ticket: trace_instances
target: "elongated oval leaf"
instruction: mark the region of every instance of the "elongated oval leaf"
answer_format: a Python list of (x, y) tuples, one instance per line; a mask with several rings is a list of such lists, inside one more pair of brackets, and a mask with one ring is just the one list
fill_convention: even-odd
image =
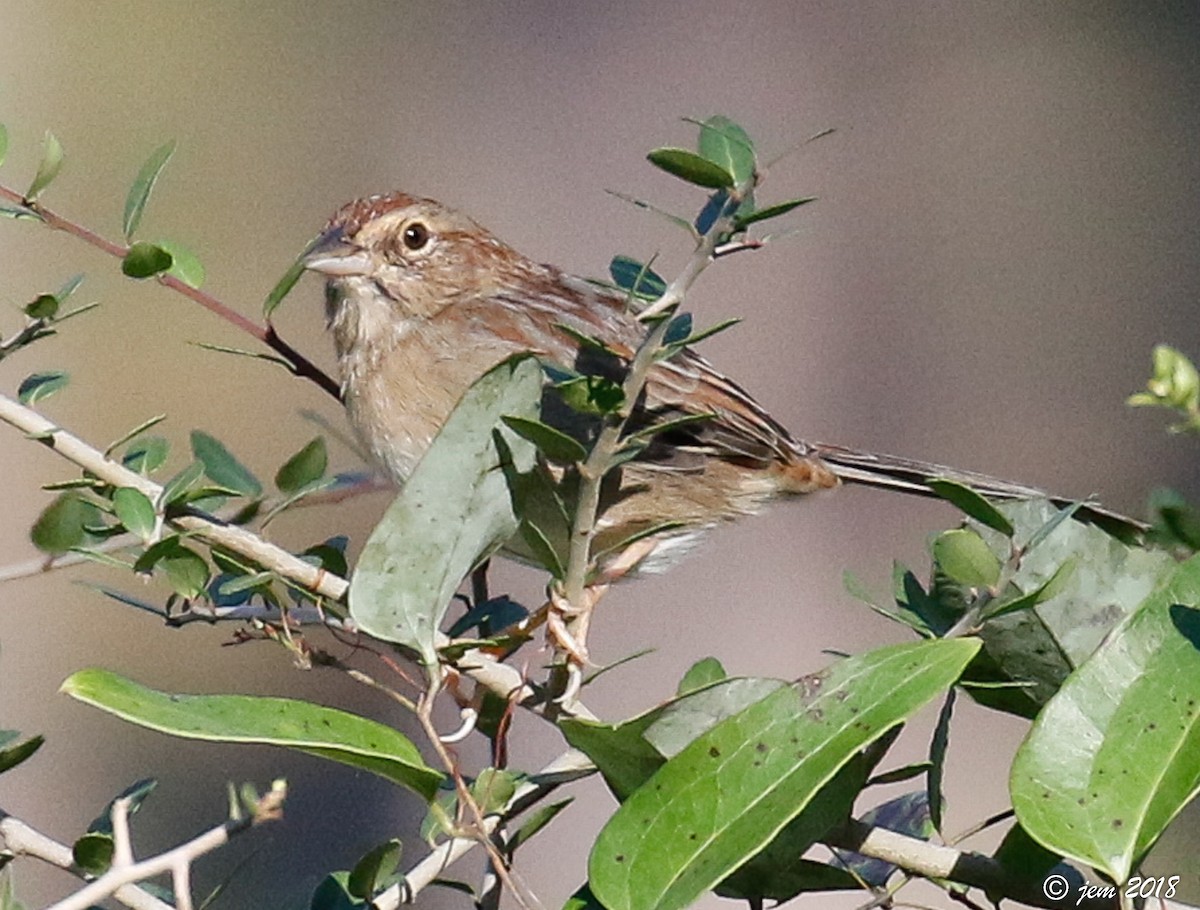
[(720, 166), (697, 154), (680, 148), (661, 148), (651, 151), (647, 156), (648, 160), (657, 167), (688, 182), (701, 187), (713, 189), (726, 189), (734, 186), (734, 178), (729, 172)]
[(321, 235), (312, 238), (272, 289), (265, 300), (263, 307), (263, 318), (269, 322), (274, 311), (294, 287), (305, 272), (304, 259), (319, 239)]
[(735, 231), (741, 231), (755, 223), (777, 217), (787, 213), (802, 205), (816, 201), (816, 197), (805, 197), (753, 210), (738, 216), (735, 220)]
[(218, 439), (202, 431), (196, 430), (191, 433), (191, 444), (194, 457), (204, 464), (204, 472), (213, 482), (250, 498), (255, 498), (261, 495), (262, 487), (257, 478), (235, 458)]
[(838, 662), (819, 675), (803, 680), (805, 695), (788, 685), (702, 734), (668, 762), (621, 806), (599, 835), (589, 859), (589, 880), (597, 897), (610, 910), (677, 910), (687, 906), (767, 845), (862, 748), (880, 737), (952, 685), (980, 648), (977, 640), (959, 638), (888, 647)]
[(730, 174), (736, 183), (743, 183), (754, 175), (756, 168), (756, 156), (753, 142), (742, 127), (725, 116), (716, 115), (698, 124), (700, 128), (698, 150), (701, 156), (717, 165)]
[(501, 427), (502, 416), (537, 418), (542, 388), (542, 370), (535, 358), (525, 356), (507, 360), (478, 379), (464, 395), (367, 542), (352, 577), (349, 593), (351, 615), (363, 631), (410, 648), (426, 662), (436, 661), (435, 634), (455, 589), (472, 569), (515, 533), (518, 523), (494, 434), (503, 431), (517, 471), (528, 471), (535, 461), (534, 445)]
[(995, 531), (1010, 537), (1014, 534), (1014, 526), (1000, 510), (980, 494), (968, 486), (948, 479), (932, 478), (925, 484), (937, 495), (959, 508), (962, 512)]
[(563, 464), (573, 464), (585, 460), (588, 453), (582, 444), (572, 437), (538, 420), (507, 415), (502, 418), (506, 426), (518, 435), (532, 443), (550, 460)]
[(432, 798), (443, 776), (425, 764), (412, 742), (392, 728), (349, 713), (293, 699), (231, 695), (182, 695), (159, 692), (104, 669), (92, 668), (73, 673), (61, 686), (66, 694), (137, 725), (184, 738), (220, 742), (257, 743), (287, 747), (366, 770), (413, 790), (427, 801)]
[(128, 244), (139, 226), (150, 195), (163, 169), (175, 151), (176, 143), (172, 139), (154, 151), (139, 171), (127, 195), (123, 216), (123, 236)]
[(69, 375), (64, 371), (47, 371), (32, 374), (24, 379), (18, 387), (18, 397), (21, 403), (31, 407), (61, 390), (69, 384)]
[(275, 484), (283, 493), (294, 493), (322, 477), (326, 471), (328, 461), (326, 445), (323, 437), (318, 436), (309, 442), (283, 464), (275, 475)]
[(968, 529), (954, 529), (940, 534), (933, 542), (933, 556), (938, 566), (951, 579), (960, 584), (978, 587), (990, 587), (998, 581), (1002, 567), (1000, 561), (976, 531)]
[(156, 514), (153, 504), (148, 497), (139, 490), (129, 487), (122, 487), (115, 491), (112, 498), (114, 510), (118, 518), (127, 530), (146, 541), (153, 534), (156, 524)]
[(61, 553), (86, 543), (90, 537), (86, 528), (100, 522), (100, 513), (96, 506), (80, 497), (77, 493), (67, 492), (62, 494), (42, 512), (30, 532), (32, 542), (41, 551), (52, 554)]
[(1014, 760), (1010, 782), (1013, 804), (1022, 827), (1038, 842), (1056, 853), (1099, 869), (1122, 885), (1169, 823), (1200, 790), (1200, 556), (1178, 566), (1169, 581), (1113, 632), (1089, 660), (1072, 675), (1042, 711)]
[(25, 199), (30, 202), (35, 201), (40, 194), (57, 176), (62, 166), (64, 155), (63, 149), (58, 139), (48, 130), (45, 135), (43, 154), (38, 166), (34, 179), (25, 195)]

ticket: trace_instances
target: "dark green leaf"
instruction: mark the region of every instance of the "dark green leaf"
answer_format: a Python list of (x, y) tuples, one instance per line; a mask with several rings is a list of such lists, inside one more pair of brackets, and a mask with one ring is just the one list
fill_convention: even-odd
[(310, 241), (268, 294), (263, 306), (263, 318), (269, 322), (274, 312), (294, 287), (305, 272), (304, 259), (321, 237), (317, 236)]
[(127, 244), (131, 241), (140, 224), (149, 197), (162, 171), (176, 149), (175, 141), (171, 140), (154, 151), (140, 169), (127, 195), (123, 216), (123, 235)]
[(326, 876), (314, 891), (309, 906), (309, 910), (370, 910), (370, 904), (351, 895), (348, 882), (349, 872), (335, 872)]
[(657, 167), (691, 184), (710, 189), (732, 188), (735, 182), (733, 176), (724, 168), (695, 153), (679, 148), (661, 148), (651, 151), (646, 158)]
[(164, 272), (172, 267), (173, 261), (171, 254), (161, 247), (151, 243), (139, 241), (131, 246), (122, 261), (122, 271), (127, 277), (142, 279)]
[(517, 357), (498, 365), (476, 381), (462, 398), (368, 540), (352, 576), (349, 594), (351, 614), (363, 631), (414, 650), (429, 665), (437, 660), (435, 645), (436, 632), (452, 596), (466, 574), (515, 533), (518, 526), (506, 473), (498, 439), (508, 448), (517, 474), (531, 470), (536, 456), (533, 445), (500, 428), (502, 416), (537, 416), (542, 392), (542, 369), (533, 357)]
[(157, 561), (157, 566), (164, 571), (171, 586), (179, 596), (189, 599), (199, 596), (207, 587), (210, 576), (208, 564), (199, 554), (183, 545), (176, 538), (174, 547), (167, 548)]
[(117, 800), (127, 800), (127, 806), (126, 810), (129, 817), (135, 815), (158, 785), (158, 781), (153, 778), (144, 778), (133, 783), (106, 804), (104, 809), (92, 820), (87, 829), (89, 833), (102, 833), (109, 834), (113, 833), (112, 816), (113, 809)]
[(286, 461), (277, 472), (275, 478), (275, 484), (282, 492), (290, 494), (298, 491), (321, 478), (327, 469), (328, 459), (324, 437), (318, 436), (309, 442)]
[(568, 798), (551, 804), (540, 807), (531, 812), (509, 839), (506, 845), (509, 856), (547, 826), (558, 814), (573, 802), (573, 798)]
[(977, 533), (968, 529), (956, 529), (940, 533), (933, 543), (933, 556), (939, 568), (953, 581), (973, 587), (990, 587), (998, 581), (1002, 569), (1001, 562)]
[(676, 910), (686, 907), (766, 846), (860, 750), (879, 739), (953, 684), (980, 647), (977, 640), (955, 639), (894, 646), (838, 662), (820, 675), (803, 679), (798, 687), (786, 686), (711, 728), (664, 765), (618, 809), (597, 838), (589, 860), (589, 880), (598, 899), (610, 910)]
[(393, 728), (338, 710), (291, 699), (244, 696), (205, 696), (169, 694), (150, 689), (110, 672), (94, 668), (76, 672), (63, 683), (62, 690), (73, 697), (136, 724), (176, 736), (210, 741), (254, 743), (284, 746), (366, 770), (404, 786), (430, 801), (443, 777), (425, 764), (414, 744)]
[(690, 313), (682, 313), (673, 317), (670, 321), (661, 342), (664, 347), (668, 347), (683, 344), (691, 333), (693, 319)]
[(673, 345), (672, 355), (678, 347), (688, 347), (696, 345), (698, 343), (740, 323), (742, 320), (738, 318), (733, 318), (724, 320), (690, 335), (682, 340), (677, 346)]
[(573, 464), (583, 462), (587, 457), (588, 453), (584, 446), (572, 437), (536, 419), (523, 418), (512, 416), (505, 416), (501, 419), (512, 430), (523, 438), (534, 444), (543, 455), (551, 460), (561, 464)]
[(866, 784), (870, 786), (892, 784), (906, 781), (928, 773), (932, 765), (929, 760), (916, 762), (874, 775)]
[(86, 528), (98, 523), (100, 516), (98, 509), (75, 493), (68, 492), (61, 495), (42, 512), (31, 530), (31, 540), (38, 549), (49, 554), (58, 554), (83, 544), (90, 539)]
[(176, 502), (189, 493), (192, 489), (203, 477), (205, 473), (205, 464), (198, 460), (193, 462), (169, 480), (164, 486), (159, 498), (160, 505), (165, 506)]
[(262, 492), (262, 485), (255, 476), (237, 460), (219, 440), (203, 431), (195, 430), (191, 432), (191, 445), (194, 457), (204, 464), (204, 472), (213, 482), (248, 498), (258, 498)]
[(555, 387), (565, 403), (574, 410), (584, 414), (597, 415), (605, 415), (616, 411), (624, 404), (624, 391), (619, 384), (603, 377), (589, 375), (558, 383)]
[(43, 151), (34, 179), (24, 197), (26, 201), (31, 202), (35, 201), (43, 190), (56, 178), (62, 166), (64, 155), (62, 146), (52, 132), (47, 131), (45, 135)]
[(754, 210), (737, 216), (734, 220), (734, 231), (739, 232), (743, 231), (752, 224), (780, 216), (789, 212), (803, 205), (816, 201), (816, 197), (804, 197)]
[(989, 605), (982, 615), (982, 619), (993, 619), (1032, 608), (1039, 604), (1052, 598), (1063, 590), (1076, 564), (1074, 559), (1069, 559), (1058, 567), (1052, 576), (1039, 586), (1028, 592), (1009, 599), (1003, 599)]
[(364, 901), (371, 901), (377, 892), (387, 886), (386, 882), (394, 875), (402, 855), (402, 842), (396, 837), (376, 846), (361, 858), (351, 871), (347, 883), (347, 890), (351, 895)]
[(730, 175), (735, 183), (744, 183), (752, 178), (756, 171), (756, 156), (753, 142), (742, 127), (725, 116), (717, 115), (699, 123), (698, 152), (706, 159), (717, 165)]
[(1200, 790), (1200, 624), (1200, 556), (1178, 566), (1168, 580), (1106, 638), (1090, 659), (1071, 675), (1039, 715), (1013, 763), (1010, 783), (1013, 805), (1023, 828), (1048, 850), (1097, 868), (1121, 886), (1172, 820)]
[(197, 256), (191, 251), (179, 243), (172, 241), (160, 241), (158, 246), (171, 257), (171, 263), (166, 272), (190, 287), (199, 288), (205, 281), (205, 271)]
[(18, 396), (21, 403), (31, 407), (61, 390), (69, 384), (69, 375), (63, 371), (48, 371), (32, 374), (25, 378), (18, 387)]
[(120, 487), (113, 493), (112, 500), (115, 513), (118, 519), (125, 528), (145, 541), (154, 534), (157, 523), (155, 507), (148, 497), (139, 490), (131, 487)]
[(24, 313), (32, 319), (51, 319), (56, 315), (60, 305), (60, 300), (53, 294), (41, 294), (23, 308)]
[(114, 849), (114, 842), (112, 834), (89, 832), (80, 837), (72, 846), (72, 859), (76, 866), (94, 876), (102, 875), (111, 865)]
[(686, 672), (677, 686), (676, 694), (682, 696), (721, 681), (727, 678), (727, 674), (721, 662), (716, 657), (708, 657), (695, 662)]
[(654, 300), (662, 296), (667, 287), (667, 282), (652, 269), (648, 263), (643, 263), (631, 257), (619, 255), (610, 260), (609, 271), (614, 283), (621, 289), (644, 299)]
[(1014, 534), (1014, 527), (1007, 517), (985, 498), (970, 487), (952, 480), (932, 478), (926, 481), (926, 486), (940, 497), (954, 505), (963, 513), (995, 531), (1010, 537)]
[[(870, 826), (896, 832), (915, 839), (926, 840), (935, 832), (931, 823), (927, 796), (924, 791), (915, 791), (897, 797), (870, 810), (863, 815), (861, 821)], [(892, 863), (838, 848), (835, 852), (839, 863), (849, 869), (859, 879), (872, 887), (883, 887), (896, 869)]]
[(944, 804), (943, 783), (946, 758), (949, 745), (950, 727), (956, 700), (956, 689), (950, 689), (946, 695), (930, 743), (930, 758), (927, 782), (927, 800), (928, 814), (934, 830), (941, 832)]
[(536, 561), (554, 577), (560, 579), (565, 577), (565, 567), (562, 559), (545, 532), (532, 521), (526, 519), (521, 522), (519, 529), (521, 537), (527, 545)]
[(4, 773), (20, 764), (30, 757), (40, 748), (44, 741), (44, 736), (36, 735), (14, 746), (6, 746), (0, 750), (0, 773)]

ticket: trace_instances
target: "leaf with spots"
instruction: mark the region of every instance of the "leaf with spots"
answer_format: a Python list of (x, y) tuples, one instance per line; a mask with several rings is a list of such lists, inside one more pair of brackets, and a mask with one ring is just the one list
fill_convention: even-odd
[(1104, 641), (1092, 657), (1071, 675), (1042, 711), (1014, 760), (1010, 784), (1014, 808), (1025, 832), (1048, 849), (1101, 870), (1119, 884), (1123, 884), (1170, 822), (1200, 791), (1200, 556), (1177, 567), (1165, 585), (1160, 587)]
[(720, 722), (688, 744), (627, 799), (599, 835), (589, 859), (589, 880), (599, 900), (610, 910), (681, 910), (761, 850), (808, 805), (853, 757), (953, 685), (979, 649), (979, 641), (965, 638), (893, 646), (839, 661), (826, 670), (776, 691)]
[(414, 744), (393, 728), (349, 713), (293, 699), (231, 695), (182, 695), (160, 692), (103, 669), (93, 668), (76, 672), (63, 683), (62, 690), (73, 697), (137, 725), (184, 738), (221, 742), (253, 743), (283, 746), (366, 770), (406, 787), (430, 801), (443, 776), (425, 764)]

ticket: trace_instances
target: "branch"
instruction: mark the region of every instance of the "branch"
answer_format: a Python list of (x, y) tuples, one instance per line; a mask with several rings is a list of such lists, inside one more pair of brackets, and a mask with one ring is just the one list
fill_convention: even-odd
[(248, 817), (232, 819), (173, 849), (141, 862), (132, 862), (125, 815), (128, 809), (128, 800), (117, 800), (113, 806), (114, 862), (108, 871), (87, 886), (54, 905), (47, 910), (85, 910), (135, 882), (170, 872), (174, 878), (177, 910), (192, 910), (189, 883), (190, 867), (195, 859), (222, 846), (232, 838), (259, 823), (278, 819), (282, 813), (282, 803), (286, 795), (286, 785), (278, 780), (268, 793), (261, 797)]
[[(347, 580), (307, 563), (285, 550), (263, 540), (252, 532), (226, 524), (198, 512), (170, 518), (171, 525), (211, 544), (219, 545), (253, 561), (314, 593), (334, 601), (342, 601), (350, 587)], [(103, 453), (11, 398), (0, 394), (0, 421), (9, 424), (105, 482), (116, 487), (134, 487), (155, 502), (163, 491), (160, 485), (106, 457)], [(480, 651), (469, 651), (457, 661), (457, 669), (500, 697), (523, 705), (540, 703), (540, 695), (519, 671)], [(582, 718), (595, 718), (586, 708), (577, 703), (567, 712)], [(440, 647), (450, 642), (441, 635), (436, 645)]]
[[(72, 852), (70, 848), (40, 833), (21, 820), (0, 809), (0, 836), (6, 848), (14, 854), (33, 857), (65, 870), (81, 878), (85, 878), (87, 873), (75, 866)], [(134, 884), (126, 884), (111, 892), (110, 896), (133, 910), (176, 910)]]
[[(257, 323), (228, 306), (214, 296), (193, 287), (168, 274), (162, 273), (154, 277), (158, 283), (190, 299), (241, 331), (253, 337), (282, 356), (291, 372), (314, 383), (340, 401), (340, 386), (327, 374), (279, 337), (272, 325)], [(128, 247), (108, 240), (97, 233), (43, 206), (38, 202), (25, 199), (22, 194), (4, 185), (0, 185), (0, 199), (6, 200), (31, 212), (48, 227), (71, 235), (115, 258), (123, 260), (129, 251)]]
[[(891, 863), (908, 872), (931, 879), (944, 879), (982, 889), (1031, 906), (1052, 909), (1062, 906), (1062, 898), (1057, 901), (1047, 896), (1041, 888), (1014, 876), (993, 858), (970, 852), (963, 852), (852, 820), (821, 840), (829, 846), (849, 850)], [(1117, 898), (1082, 897), (1071, 905), (1087, 910), (1114, 910), (1118, 907)]]

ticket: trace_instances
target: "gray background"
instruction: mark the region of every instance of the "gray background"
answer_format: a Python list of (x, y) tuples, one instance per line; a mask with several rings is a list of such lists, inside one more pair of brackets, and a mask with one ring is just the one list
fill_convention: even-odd
[[(250, 315), (295, 253), (337, 206), (355, 196), (399, 187), (461, 206), (529, 256), (599, 276), (612, 253), (660, 254), (667, 275), (687, 250), (669, 226), (604, 194), (611, 187), (690, 211), (697, 195), (642, 161), (651, 146), (692, 143), (695, 130), (676, 118), (723, 112), (742, 122), (770, 152), (831, 126), (838, 131), (773, 168), (763, 199), (814, 194), (822, 200), (792, 217), (798, 236), (712, 269), (688, 302), (702, 324), (736, 315), (747, 321), (705, 349), (799, 435), (887, 450), (1012, 477), (1137, 512), (1155, 484), (1196, 491), (1195, 442), (1166, 436), (1161, 415), (1127, 410), (1123, 398), (1143, 384), (1155, 341), (1198, 353), (1197, 12), (1193, 3), (555, 3), (193, 4), (0, 2), (0, 117), (13, 136), (0, 181), (23, 189), (35, 169), (41, 132), (52, 128), (67, 149), (68, 163), (44, 203), (116, 237), (125, 190), (146, 155), (168, 137), (181, 142), (144, 221), (143, 235), (188, 243), (209, 268), (208, 289)], [(415, 824), (415, 801), (373, 778), (266, 749), (225, 750), (138, 731), (54, 693), (70, 671), (98, 663), (167, 690), (298, 695), (399, 721), (389, 704), (327, 672), (296, 673), (282, 652), (265, 644), (226, 648), (231, 628), (175, 630), (70, 583), (86, 579), (137, 588), (131, 579), (86, 567), (0, 587), (0, 725), (49, 736), (37, 760), (0, 779), (0, 805), (65, 841), (81, 831), (113, 792), (149, 773), (164, 781), (139, 823), (138, 849), (155, 851), (222, 818), (224, 781), (288, 775), (293, 787), (285, 821), (204, 862), (199, 879), (209, 885), (249, 856), (225, 906), (300, 906), (325, 869), (345, 867), (375, 842)], [(695, 658), (715, 653), (732, 672), (795, 676), (824, 664), (823, 647), (857, 652), (905, 637), (842, 592), (847, 567), (884, 591), (894, 557), (923, 567), (926, 535), (955, 519), (949, 508), (856, 490), (786, 506), (723, 533), (676, 573), (619, 589), (605, 602), (592, 643), (597, 660), (610, 661), (651, 644), (659, 650), (598, 683), (588, 702), (613, 719), (652, 705)], [(315, 433), (301, 408), (340, 420), (335, 403), (277, 371), (203, 352), (187, 341), (248, 345), (233, 329), (165, 290), (121, 280), (114, 262), (64, 236), (0, 221), (0, 334), (18, 328), (17, 307), (81, 270), (90, 276), (79, 295), (104, 307), (0, 369), (6, 391), (35, 369), (69, 368), (73, 386), (44, 407), (49, 416), (99, 445), (156, 412), (172, 415), (166, 431), (183, 449), (192, 426), (218, 433), (264, 477)], [(963, 706), (947, 778), (952, 832), (1006, 805), (1005, 770), (1026, 725)], [(528, 850), (519, 874), (552, 908), (584, 878), (585, 850), (612, 801), (592, 782), (573, 811)], [(0, 432), (0, 462), (6, 470), (0, 562), (33, 559), (25, 530), (48, 500), (37, 485), (72, 474), (65, 464), (11, 432)], [(381, 495), (280, 521), (273, 538), (297, 547), (343, 530), (360, 543), (387, 502)], [(284, 337), (329, 365), (317, 282), (308, 281), (279, 314)], [(1189, 872), (1194, 811), (1169, 833), (1150, 870)], [(20, 864), (21, 893), (34, 905), (73, 888), (65, 877)], [(555, 753), (554, 734), (522, 721), (515, 760), (529, 768)], [(532, 603), (542, 582), (535, 574), (507, 566), (495, 584)], [(928, 717), (911, 731), (897, 760), (920, 758)], [(333, 447), (336, 467), (356, 467), (350, 452)]]

